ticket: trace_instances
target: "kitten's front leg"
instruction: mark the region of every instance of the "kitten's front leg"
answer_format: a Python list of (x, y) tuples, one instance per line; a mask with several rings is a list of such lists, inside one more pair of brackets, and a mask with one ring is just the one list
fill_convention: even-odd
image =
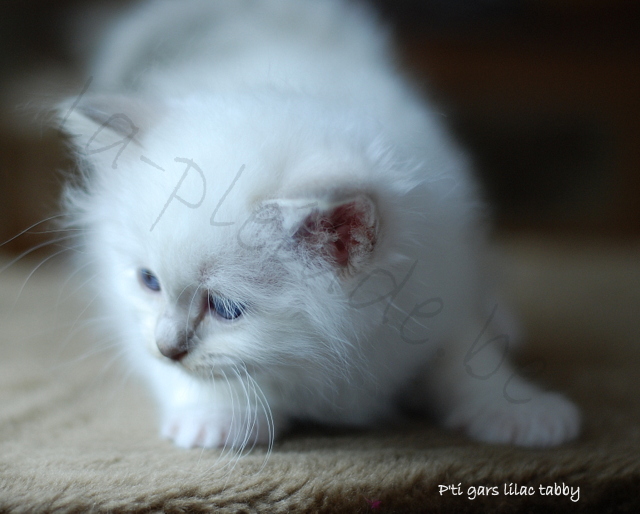
[[(435, 363), (428, 378), (429, 393), (435, 401), (440, 420), (445, 427), (456, 429), (462, 429), (472, 438), (486, 442), (512, 444), (534, 447), (545, 447), (554, 446), (575, 438), (579, 432), (581, 418), (578, 408), (561, 394), (543, 391), (517, 374), (506, 359), (507, 350), (506, 339), (497, 338), (491, 343), (491, 335), (484, 334), (483, 340), (473, 337), (465, 339), (466, 344), (446, 347), (443, 353)], [(482, 330), (481, 325), (476, 335)]]
[(172, 441), (177, 447), (188, 448), (200, 447), (209, 448), (220, 447), (249, 448), (256, 444), (261, 445), (268, 445), (272, 440), (273, 429), (270, 425), (270, 420), (262, 413), (252, 412), (245, 410), (221, 409), (210, 404), (175, 407), (165, 410), (161, 424), (161, 436)]
[(204, 381), (189, 375), (175, 366), (158, 363), (152, 380), (161, 410), (161, 425), (160, 430), (162, 437), (169, 439), (177, 446), (185, 448), (204, 447), (233, 447), (238, 449), (249, 448), (255, 444), (266, 445), (272, 443), (276, 432), (281, 426), (275, 427), (274, 418), (266, 404), (267, 400), (257, 389), (254, 383), (242, 379), (216, 380)]

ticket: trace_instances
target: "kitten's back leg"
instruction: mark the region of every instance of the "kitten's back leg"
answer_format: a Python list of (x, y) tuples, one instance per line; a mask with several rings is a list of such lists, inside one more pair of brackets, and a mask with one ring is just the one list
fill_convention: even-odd
[(421, 381), (441, 424), (448, 428), (463, 430), (469, 436), (480, 441), (536, 447), (554, 446), (575, 438), (579, 433), (581, 418), (578, 408), (561, 394), (544, 391), (519, 375), (508, 361), (509, 339), (500, 335), (489, 324), (476, 323), (462, 338), (462, 342), (451, 344), (441, 350)]

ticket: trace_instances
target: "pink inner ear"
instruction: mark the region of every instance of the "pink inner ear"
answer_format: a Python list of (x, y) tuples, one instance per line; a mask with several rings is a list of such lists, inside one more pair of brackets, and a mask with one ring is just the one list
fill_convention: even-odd
[(311, 213), (296, 234), (296, 238), (305, 242), (311, 249), (328, 256), (337, 264), (342, 267), (358, 264), (372, 252), (377, 239), (377, 224), (373, 206), (369, 200), (359, 199), (338, 206), (329, 211)]

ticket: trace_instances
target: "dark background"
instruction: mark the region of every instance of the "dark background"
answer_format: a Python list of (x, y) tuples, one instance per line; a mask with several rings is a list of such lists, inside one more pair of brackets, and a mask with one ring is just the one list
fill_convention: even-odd
[[(471, 151), (493, 207), (498, 233), (539, 233), (571, 237), (605, 237), (635, 241), (640, 234), (640, 3), (621, 0), (533, 0), (526, 2), (499, 0), (373, 0), (395, 32), (400, 60), (414, 78), (437, 101), (451, 127)], [(29, 0), (4, 0), (0, 11), (0, 242), (7, 240), (34, 223), (55, 213), (63, 170), (74, 169), (63, 141), (41, 108), (54, 98), (79, 93), (88, 77), (82, 66), (99, 38), (101, 22), (118, 6), (129, 1)], [(1, 249), (18, 253), (47, 240), (47, 233), (28, 233), (7, 243)]]

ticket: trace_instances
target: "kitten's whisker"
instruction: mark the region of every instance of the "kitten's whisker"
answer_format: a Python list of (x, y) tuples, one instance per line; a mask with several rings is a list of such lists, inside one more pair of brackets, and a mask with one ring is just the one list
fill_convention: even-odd
[(98, 291), (85, 306), (76, 317), (73, 322), (71, 329), (71, 333), (73, 334), (75, 329), (75, 327), (78, 322), (82, 317), (84, 314), (97, 299), (99, 295)]
[(46, 234), (62, 232), (85, 232), (85, 229), (81, 228), (58, 228), (56, 229), (46, 230), (29, 232), (29, 234)]
[[(245, 383), (244, 382), (235, 363), (231, 363), (231, 367), (239, 382), (245, 394), (246, 400), (246, 416), (245, 425), (246, 425), (244, 438), (240, 446), (241, 453), (245, 449), (251, 436), (251, 433), (255, 427), (255, 422), (256, 416), (251, 407), (251, 399)], [(255, 446), (255, 439), (252, 447)]]
[(119, 342), (117, 338), (113, 337), (105, 337), (94, 342), (96, 344), (92, 348), (85, 351), (74, 359), (68, 360), (51, 368), (54, 371), (67, 368), (81, 363), (94, 356), (110, 351), (119, 346)]
[(178, 295), (178, 299), (181, 297), (188, 288), (195, 284), (199, 284), (199, 282), (197, 281), (192, 281), (183, 287), (183, 288)]
[(73, 290), (63, 299), (62, 295), (65, 289), (75, 276), (81, 273), (85, 269), (94, 263), (96, 259), (93, 259), (86, 262), (82, 265), (76, 268), (67, 278), (63, 284), (60, 290), (56, 303), (58, 303), (62, 300), (67, 300), (73, 296), (77, 292), (81, 289), (88, 283), (104, 272), (102, 269), (98, 271), (86, 279)]
[(243, 377), (248, 383), (251, 389), (251, 395), (253, 399), (253, 406), (254, 418), (252, 426), (252, 431), (255, 431), (255, 436), (250, 452), (256, 446), (261, 429), (262, 417), (264, 417), (267, 423), (268, 435), (269, 442), (266, 444), (270, 444), (271, 440), (271, 432), (269, 429), (269, 422), (268, 420), (269, 416), (260, 396), (261, 392), (256, 383), (250, 376), (245, 364), (242, 362), (242, 367), (244, 371)]
[[(229, 471), (229, 478), (243, 453), (244, 443), (239, 442), (239, 435), (246, 426), (246, 422), (239, 394), (238, 388), (232, 386), (236, 381), (229, 379), (225, 373), (225, 378), (227, 378), (227, 382), (231, 388), (232, 408), (232, 416), (231, 427), (228, 436), (228, 441), (230, 445), (229, 452), (230, 452)], [(237, 375), (236, 371), (233, 368), (233, 362), (231, 362), (231, 370)]]
[[(23, 230), (14, 236), (0, 244), (0, 248), (1, 247), (9, 243), (28, 232), (33, 228), (37, 226), (50, 221), (54, 219), (66, 217), (62, 214), (58, 215), (54, 215), (39, 221), (33, 224), (27, 228)], [(66, 229), (62, 229), (59, 231), (63, 231)], [(51, 232), (58, 231), (55, 230)], [(38, 233), (40, 232), (35, 232)]]
[[(219, 371), (222, 375), (227, 384), (227, 389), (229, 393), (229, 397), (231, 400), (231, 426), (233, 426), (233, 415), (234, 411), (233, 406), (233, 399), (230, 385), (224, 369), (220, 369)], [(221, 453), (219, 457), (219, 460), (226, 456), (225, 451), (227, 446), (228, 438), (228, 433), (223, 445), (220, 449)], [(225, 465), (227, 464), (223, 465), (223, 469), (227, 466)], [(230, 429), (229, 432), (230, 434)]]
[(65, 236), (59, 238), (44, 242), (37, 245), (25, 251), (12, 260), (7, 264), (0, 269), (0, 273), (2, 273), (10, 267), (21, 259), (37, 250), (46, 246), (56, 244), (66, 240), (72, 239), (76, 236)]
[[(121, 346), (120, 347), (119, 351), (114, 352), (110, 360), (105, 363), (102, 369), (103, 376), (117, 363), (123, 360), (124, 356), (126, 355), (127, 349)], [(118, 340), (108, 350), (110, 351), (113, 347), (118, 347)]]
[[(26, 333), (22, 339), (13, 340), (18, 343), (27, 341), (31, 338), (34, 338), (46, 335), (52, 336), (54, 332), (61, 331), (65, 330), (66, 331), (70, 330), (72, 326), (72, 321), (67, 323), (57, 323), (52, 327), (50, 326), (44, 329), (36, 331), (29, 331), (28, 336)], [(104, 321), (100, 318), (96, 320), (90, 319), (85, 320), (83, 323), (87, 325), (91, 323), (95, 323)], [(114, 319), (110, 316), (105, 316), (104, 319)], [(85, 327), (80, 326), (78, 330)]]
[[(121, 390), (124, 390), (133, 375), (134, 372), (133, 367), (130, 366), (124, 369), (120, 384)], [(121, 356), (125, 354), (125, 349), (123, 348), (119, 355)], [(115, 395), (116, 391), (114, 387), (113, 391), (113, 395)]]
[[(252, 402), (253, 400), (253, 418), (250, 431), (253, 435), (253, 441), (251, 446), (249, 452), (253, 451), (258, 442), (261, 428), (261, 422), (262, 414), (267, 419), (267, 415), (265, 411), (258, 393), (255, 382), (248, 376), (248, 372), (243, 362), (243, 368), (247, 374), (244, 375), (250, 387)], [(271, 435), (269, 431), (269, 443), (271, 439)], [(267, 420), (267, 425), (269, 425)]]
[(34, 275), (37, 270), (50, 260), (63, 253), (69, 251), (69, 248), (64, 248), (60, 250), (45, 258), (32, 270), (24, 281), (18, 293), (15, 301), (13, 305), (11, 310), (15, 309), (16, 306), (30, 278)]
[[(236, 422), (235, 393), (230, 381), (223, 369), (220, 370), (227, 386), (229, 393), (229, 397), (231, 401), (231, 419), (229, 423), (229, 431), (227, 432), (227, 436), (222, 447), (222, 452), (221, 456), (229, 457), (231, 459), (222, 467), (224, 468), (228, 467), (233, 459), (234, 458), (230, 457), (231, 453), (236, 452), (231, 441), (230, 443), (231, 434)], [(229, 448), (227, 452), (227, 444)], [(227, 456), (225, 452), (229, 454)]]
[(265, 416), (268, 426), (269, 440), (267, 450), (263, 464), (258, 472), (262, 471), (266, 465), (268, 459), (272, 451), (275, 438), (275, 423), (272, 412), (265, 395), (257, 381), (253, 378), (246, 368), (246, 364), (242, 363), (243, 367), (245, 370), (245, 375), (249, 381), (253, 384), (256, 394), (256, 398)]

